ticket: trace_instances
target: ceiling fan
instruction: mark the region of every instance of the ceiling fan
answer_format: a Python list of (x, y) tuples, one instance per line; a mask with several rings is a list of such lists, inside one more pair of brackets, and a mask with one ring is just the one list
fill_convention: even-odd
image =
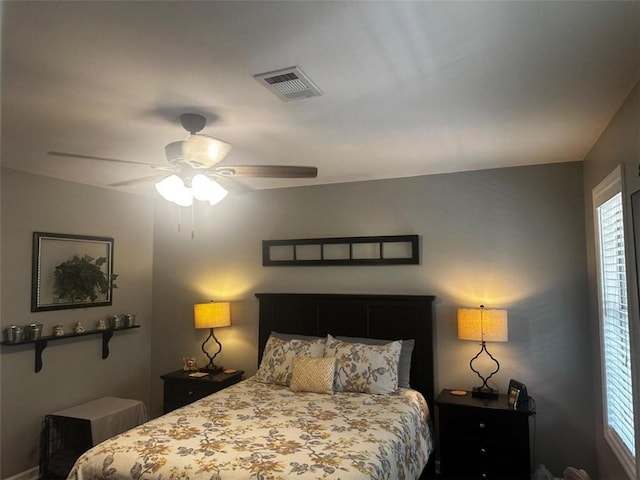
[(114, 183), (108, 186), (126, 186), (151, 181), (158, 181), (155, 185), (156, 189), (162, 197), (181, 206), (192, 206), (194, 198), (215, 205), (227, 195), (227, 188), (231, 190), (242, 190), (247, 188), (234, 181), (234, 177), (291, 178), (317, 178), (317, 167), (281, 165), (218, 165), (226, 156), (232, 148), (230, 144), (209, 136), (198, 133), (206, 126), (206, 117), (193, 113), (180, 114), (181, 125), (189, 133), (185, 140), (170, 143), (164, 148), (168, 164), (157, 164), (54, 151), (48, 151), (49, 155), (147, 166), (167, 173)]

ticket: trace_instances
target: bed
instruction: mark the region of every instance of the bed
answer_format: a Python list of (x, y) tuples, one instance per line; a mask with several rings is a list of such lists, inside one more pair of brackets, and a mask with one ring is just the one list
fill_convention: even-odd
[[(255, 376), (99, 444), (80, 457), (69, 475), (69, 480), (170, 479), (183, 480), (272, 479), (408, 479), (427, 478), (433, 474), (433, 445), (428, 407), (433, 408), (433, 371), (432, 296), (299, 294), (255, 294), (259, 300), (259, 369)], [(367, 365), (367, 369), (355, 368), (353, 363)]]

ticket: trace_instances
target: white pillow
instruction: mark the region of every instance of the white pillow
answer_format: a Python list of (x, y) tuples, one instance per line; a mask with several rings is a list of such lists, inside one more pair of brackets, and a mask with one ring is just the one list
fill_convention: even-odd
[(402, 340), (395, 341), (382, 345), (368, 345), (360, 343), (347, 343), (328, 335), (324, 353), (325, 357), (336, 357), (336, 368), (334, 391), (344, 391), (377, 394), (387, 394), (394, 393), (398, 387), (398, 367), (402, 345)]
[(287, 340), (270, 336), (265, 346), (261, 363), (259, 369), (254, 378), (256, 380), (263, 383), (269, 383), (288, 386), (290, 385), (292, 370), (292, 359), (296, 356), (319, 357), (323, 356), (326, 339), (322, 338), (313, 340), (307, 340), (295, 339)]

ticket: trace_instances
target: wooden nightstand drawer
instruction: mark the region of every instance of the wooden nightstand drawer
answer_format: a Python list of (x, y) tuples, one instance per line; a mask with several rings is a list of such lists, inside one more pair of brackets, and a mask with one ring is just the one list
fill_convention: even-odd
[(165, 401), (167, 397), (175, 403), (182, 406), (204, 397), (212, 393), (214, 393), (209, 385), (185, 383), (170, 383), (165, 385)]
[(441, 406), (442, 410), (447, 409), (447, 413), (444, 417), (446, 425), (445, 431), (453, 432), (457, 435), (465, 437), (482, 438), (493, 438), (497, 437), (502, 438), (515, 435), (513, 428), (512, 419), (507, 415), (501, 412), (488, 410), (460, 407), (449, 407)]
[(161, 376), (164, 381), (164, 402), (163, 411), (166, 413), (181, 407), (212, 394), (241, 381), (244, 373), (243, 371), (236, 371), (232, 373), (226, 374), (222, 372), (202, 377), (190, 377), (188, 372), (182, 370), (178, 370)]
[(440, 458), (442, 474), (446, 478), (493, 478), (508, 479), (529, 478), (529, 450), (518, 443), (486, 440), (466, 439), (454, 437), (442, 437), (440, 445)]

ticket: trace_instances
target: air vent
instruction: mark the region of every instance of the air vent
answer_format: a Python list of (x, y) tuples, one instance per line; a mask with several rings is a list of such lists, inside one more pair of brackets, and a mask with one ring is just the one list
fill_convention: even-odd
[(287, 102), (299, 99), (323, 95), (320, 90), (302, 71), (299, 67), (295, 66), (275, 71), (254, 75), (257, 80), (281, 99)]

